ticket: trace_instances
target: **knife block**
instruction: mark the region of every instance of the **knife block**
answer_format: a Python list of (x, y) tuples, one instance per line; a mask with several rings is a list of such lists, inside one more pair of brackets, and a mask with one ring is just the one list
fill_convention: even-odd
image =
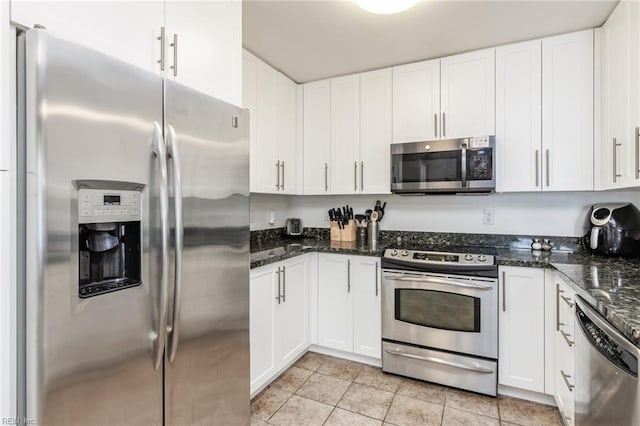
[(351, 242), (356, 241), (357, 229), (356, 225), (354, 220), (350, 220), (347, 225), (345, 225), (344, 229), (340, 229), (340, 237), (341, 241), (346, 242)]
[(330, 240), (333, 242), (340, 242), (341, 240), (341, 231), (342, 231), (337, 223), (338, 222), (331, 222), (330, 225)]

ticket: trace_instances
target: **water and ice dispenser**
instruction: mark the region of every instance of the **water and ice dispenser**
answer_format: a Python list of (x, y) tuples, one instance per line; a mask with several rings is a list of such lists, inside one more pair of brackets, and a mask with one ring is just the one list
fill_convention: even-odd
[(141, 192), (132, 190), (79, 189), (78, 199), (79, 219), (78, 231), (79, 245), (79, 286), (78, 294), (80, 298), (87, 298), (123, 289), (137, 286), (142, 283), (141, 276), (142, 249), (141, 240)]

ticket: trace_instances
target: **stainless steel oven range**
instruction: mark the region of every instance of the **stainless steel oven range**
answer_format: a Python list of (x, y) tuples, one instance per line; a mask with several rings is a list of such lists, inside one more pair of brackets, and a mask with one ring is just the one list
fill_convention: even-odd
[(383, 371), (495, 396), (497, 391), (498, 325), (498, 269), (492, 249), (474, 248), (475, 254), (463, 247), (457, 248), (447, 247), (447, 252), (395, 249), (385, 249), (382, 260), (383, 275), (382, 284), (382, 357)]

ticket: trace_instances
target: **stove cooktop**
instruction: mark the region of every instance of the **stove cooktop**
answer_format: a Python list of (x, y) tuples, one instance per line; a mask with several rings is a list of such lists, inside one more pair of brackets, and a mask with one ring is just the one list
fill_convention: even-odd
[(398, 270), (444, 272), (486, 276), (497, 276), (497, 266), (496, 259), (497, 251), (493, 248), (455, 246), (449, 246), (442, 249), (430, 249), (426, 250), (420, 249), (398, 248), (391, 247), (385, 250), (382, 257), (382, 268), (390, 268)]

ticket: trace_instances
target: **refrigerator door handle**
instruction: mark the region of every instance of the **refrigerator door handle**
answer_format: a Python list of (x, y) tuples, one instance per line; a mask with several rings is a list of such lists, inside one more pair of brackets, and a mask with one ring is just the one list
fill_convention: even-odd
[(182, 297), (181, 295), (182, 281), (183, 236), (184, 232), (183, 224), (182, 193), (181, 171), (179, 150), (175, 130), (170, 123), (168, 127), (167, 150), (167, 158), (171, 160), (172, 168), (174, 204), (175, 230), (175, 262), (174, 266), (175, 270), (172, 324), (166, 329), (169, 335), (168, 344), (169, 362), (173, 362), (175, 357), (179, 341), (179, 326)]
[(154, 348), (153, 358), (154, 370), (159, 369), (162, 363), (166, 340), (166, 329), (168, 305), (168, 277), (169, 247), (169, 208), (166, 155), (166, 150), (160, 125), (154, 121), (153, 146), (153, 151), (159, 163), (160, 173), (160, 178), (158, 183), (159, 191), (161, 227), (162, 253), (162, 260), (160, 284), (160, 302), (157, 326), (156, 328), (157, 332)]

